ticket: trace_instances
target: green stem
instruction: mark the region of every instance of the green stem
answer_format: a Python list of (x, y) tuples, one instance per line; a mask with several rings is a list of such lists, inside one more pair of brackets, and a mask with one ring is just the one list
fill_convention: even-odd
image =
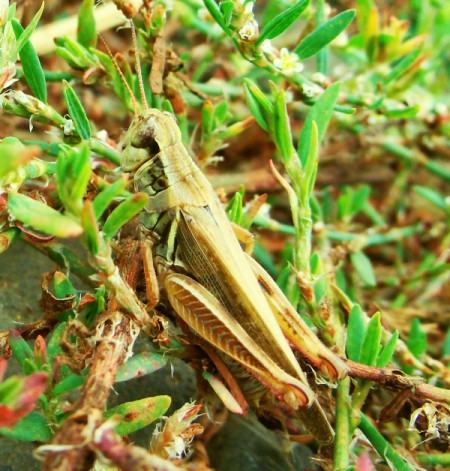
[(92, 138), (89, 142), (90, 149), (94, 152), (110, 161), (116, 165), (120, 165), (121, 161), (120, 157), (120, 153), (101, 141)]
[(347, 470), (349, 466), (349, 450), (351, 438), (350, 427), (350, 399), (349, 394), (350, 382), (350, 378), (346, 377), (338, 383), (338, 386), (336, 400), (336, 435), (334, 455), (334, 471)]
[(397, 471), (413, 471), (413, 470), (385, 439), (382, 435), (361, 411), (360, 416), (360, 422), (359, 427), (369, 441), (380, 456), (388, 462), (390, 466)]
[(359, 420), (360, 412), (366, 400), (372, 386), (374, 382), (362, 380), (357, 382), (358, 383), (352, 395), (352, 420), (351, 418), (352, 432), (358, 426)]
[(431, 454), (421, 453), (416, 455), (417, 460), (421, 465), (436, 466), (450, 466), (450, 453), (436, 454)]

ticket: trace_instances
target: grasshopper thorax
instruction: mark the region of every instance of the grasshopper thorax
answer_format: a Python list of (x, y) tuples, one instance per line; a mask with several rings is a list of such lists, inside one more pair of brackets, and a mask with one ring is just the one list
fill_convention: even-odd
[(135, 117), (130, 126), (125, 137), (122, 155), (121, 164), (123, 171), (130, 171), (135, 170), (148, 160), (162, 151), (180, 142), (181, 138), (181, 134), (175, 119), (170, 113), (151, 108), (146, 110)]

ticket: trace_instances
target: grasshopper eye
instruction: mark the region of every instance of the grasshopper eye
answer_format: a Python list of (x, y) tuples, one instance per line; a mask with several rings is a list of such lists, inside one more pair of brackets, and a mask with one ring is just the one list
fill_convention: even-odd
[(131, 145), (136, 148), (149, 148), (156, 144), (155, 137), (155, 128), (151, 120), (143, 120), (138, 122), (136, 127), (133, 130), (131, 134)]

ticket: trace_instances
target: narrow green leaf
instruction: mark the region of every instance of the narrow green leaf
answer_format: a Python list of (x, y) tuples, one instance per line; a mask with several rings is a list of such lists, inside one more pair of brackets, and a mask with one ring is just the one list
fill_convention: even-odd
[(363, 282), (366, 287), (375, 287), (377, 283), (371, 261), (363, 252), (355, 252), (350, 255), (350, 259), (353, 266), (355, 270)]
[[(274, 108), (274, 121), (273, 138), (279, 150), (285, 164), (291, 159), (294, 154), (294, 150), (292, 140), (291, 130), (288, 113), (287, 112), (284, 91), (282, 90), (276, 93)], [(291, 174), (290, 178), (295, 178)]]
[(47, 343), (47, 354), (49, 363), (51, 364), (54, 356), (58, 355), (62, 353), (62, 349), (60, 345), (63, 335), (64, 330), (67, 324), (66, 322), (62, 322), (54, 329), (48, 342)]
[(363, 313), (361, 308), (359, 304), (354, 304), (350, 312), (349, 317), (347, 331), (347, 343), (346, 348), (348, 357), (350, 360), (358, 362), (360, 357), (362, 345), (364, 340), (366, 330)]
[(22, 337), (19, 332), (15, 330), (11, 330), (9, 336), (9, 343), (13, 353), (14, 357), (16, 358), (22, 369), (24, 369), (24, 365), (26, 360), (31, 360), (33, 357), (33, 350), (28, 344)]
[(213, 117), (214, 111), (212, 103), (208, 100), (205, 100), (202, 109), (202, 133), (205, 137), (210, 135), (214, 128), (214, 122)]
[(351, 203), (350, 214), (353, 216), (357, 214), (365, 205), (371, 192), (371, 189), (369, 185), (363, 185), (355, 191), (352, 198)]
[(92, 201), (85, 201), (85, 202), (82, 210), (80, 216), (83, 229), (83, 239), (88, 249), (92, 254), (97, 255), (99, 251), (101, 243), (99, 229), (95, 216), (93, 208)]
[(24, 441), (30, 441), (49, 442), (53, 436), (52, 432), (43, 416), (36, 412), (32, 412), (19, 421), (12, 429), (4, 428), (0, 428), (0, 434), (9, 438)]
[(232, 33), (230, 29), (227, 25), (221, 11), (220, 10), (218, 6), (214, 0), (204, 0), (204, 2), (205, 6), (211, 15), (214, 19), (224, 31), (227, 35), (231, 37)]
[(93, 207), (96, 218), (98, 221), (105, 211), (112, 202), (114, 198), (124, 194), (126, 186), (125, 180), (119, 179), (111, 184), (106, 188), (99, 193), (93, 201)]
[[(47, 103), (47, 93), (45, 77), (40, 61), (34, 48), (30, 41), (28, 39), (23, 45), (19, 54), (22, 64), (23, 72), (28, 84), (34, 95), (37, 98), (44, 103)], [(23, 27), (21, 25), (16, 19), (12, 19), (11, 22), (12, 27), (17, 40), (19, 40), (24, 31)]]
[(450, 170), (442, 165), (432, 160), (427, 160), (425, 163), (425, 167), (432, 173), (447, 181), (450, 181)]
[(447, 330), (447, 331), (443, 344), (443, 357), (450, 357), (450, 326)]
[(304, 174), (305, 182), (307, 186), (307, 198), (309, 199), (311, 196), (314, 188), (316, 177), (318, 165), (318, 129), (315, 121), (312, 121), (311, 125), (311, 129), (309, 150), (308, 157), (306, 163), (304, 167)]
[(24, 387), (24, 378), (17, 376), (11, 376), (1, 381), (0, 386), (0, 405), (6, 405), (8, 406), (16, 403), (17, 399), (23, 391)]
[[(326, 76), (328, 75), (329, 57), (330, 56), (329, 47), (326, 46), (319, 51), (316, 57), (317, 71), (321, 73)], [(318, 0), (316, 10), (316, 28), (322, 26), (326, 21), (325, 4), (325, 0)]]
[(26, 147), (17, 139), (13, 138), (4, 138), (0, 144), (0, 179), (9, 173), (9, 172), (14, 171), (26, 164), (36, 156), (32, 153), (27, 151)]
[(342, 32), (347, 28), (354, 18), (356, 13), (355, 10), (347, 10), (332, 18), (326, 22), (303, 39), (299, 45), (295, 50), (295, 52), (302, 61), (314, 55), (338, 36)]
[(213, 120), (215, 128), (218, 128), (224, 124), (227, 118), (228, 114), (228, 105), (227, 101), (224, 100), (216, 105), (214, 109), (213, 116)]
[(226, 211), (229, 219), (232, 222), (239, 225), (241, 223), (243, 211), (243, 201), (241, 192), (236, 192), (233, 196), (229, 203)]
[(220, 10), (223, 16), (224, 21), (227, 26), (229, 26), (232, 19), (234, 7), (234, 1), (230, 0), (224, 0), (220, 2), (219, 7)]
[(408, 336), (407, 345), (412, 354), (417, 358), (420, 358), (423, 353), (425, 353), (427, 345), (427, 338), (425, 332), (422, 330), (420, 320), (416, 318), (412, 321), (410, 332)]
[(107, 240), (111, 240), (112, 238), (121, 227), (143, 209), (147, 203), (149, 199), (148, 195), (144, 193), (140, 193), (134, 195), (123, 202), (119, 206), (114, 209), (106, 221), (103, 227), (103, 232)]
[(378, 357), (380, 344), (381, 340), (381, 323), (380, 319), (381, 315), (378, 311), (370, 320), (367, 326), (366, 332), (361, 350), (360, 358), (359, 360), (360, 362), (369, 366), (374, 366)]
[(53, 280), (53, 284), (54, 294), (56, 298), (61, 299), (67, 298), (68, 296), (75, 297), (77, 291), (73, 285), (68, 277), (63, 273), (59, 271), (56, 271)]
[(413, 188), (416, 193), (431, 203), (438, 208), (445, 212), (450, 212), (450, 205), (446, 203), (446, 198), (440, 193), (434, 189), (417, 185), (414, 185)]
[(406, 119), (415, 117), (420, 110), (420, 105), (413, 105), (415, 106), (403, 107), (396, 109), (392, 109), (384, 111), (383, 113), (387, 118), (396, 119)]
[(422, 48), (420, 47), (405, 56), (396, 63), (384, 80), (384, 84), (386, 85), (391, 82), (395, 81), (408, 71), (408, 70), (415, 62), (418, 58), (421, 52)]
[(303, 165), (305, 165), (308, 157), (310, 147), (311, 137), (312, 121), (316, 123), (318, 131), (318, 145), (322, 142), (325, 133), (330, 120), (333, 113), (333, 109), (337, 101), (340, 89), (340, 82), (336, 82), (328, 87), (309, 111), (302, 130), (299, 140), (297, 152)]
[(138, 354), (132, 357), (124, 364), (120, 366), (117, 373), (116, 382), (121, 382), (147, 375), (159, 370), (167, 364), (169, 357), (166, 355), (155, 352), (143, 352), (145, 353)]
[(382, 368), (386, 367), (391, 360), (395, 351), (396, 344), (399, 337), (399, 332), (397, 329), (392, 335), (382, 350), (376, 362), (376, 366)]
[(374, 424), (360, 411), (360, 422), (359, 427), (360, 429), (378, 453), (382, 459), (389, 463), (389, 468), (398, 471), (413, 471), (418, 468), (415, 465), (409, 466), (405, 461), (395, 450), (392, 446), (378, 430)]
[(261, 128), (268, 132), (270, 131), (270, 125), (269, 116), (273, 116), (273, 106), (261, 90), (250, 80), (244, 78), (244, 91), (246, 100), (249, 107), (250, 111)]
[(81, 103), (75, 92), (72, 88), (67, 81), (63, 80), (63, 90), (64, 98), (68, 108), (68, 112), (70, 116), (73, 121), (79, 135), (83, 139), (87, 140), (91, 138), (91, 129), (89, 121)]
[(63, 379), (53, 388), (52, 393), (52, 397), (55, 397), (66, 392), (73, 390), (80, 386), (84, 383), (84, 377), (80, 375), (76, 374), (71, 374)]
[(169, 407), (171, 402), (170, 396), (162, 396), (164, 395), (138, 400), (121, 404), (105, 412), (103, 416), (107, 419), (113, 416), (119, 416), (120, 420), (119, 424), (115, 428), (116, 432), (121, 436), (126, 435), (141, 429), (163, 416)]
[(95, 17), (94, 16), (94, 10), (95, 0), (83, 0), (79, 11), (78, 18), (77, 39), (80, 44), (87, 48), (95, 46), (97, 37)]
[(39, 21), (42, 15), (44, 8), (44, 2), (43, 2), (40, 8), (28, 25), (20, 36), (20, 37), (17, 42), (17, 49), (19, 54), (23, 47), (30, 38), (36, 28)]
[(10, 211), (16, 219), (30, 226), (47, 234), (64, 238), (80, 236), (82, 232), (82, 228), (78, 222), (62, 214), (41, 202), (35, 200), (29, 197), (19, 194), (10, 194), (8, 200), (8, 206)]
[(78, 147), (73, 147), (65, 145), (60, 146), (60, 152), (57, 159), (56, 172), (58, 183), (58, 194), (67, 211), (78, 217), (82, 210), (84, 197), (91, 174), (90, 155), (89, 143), (83, 140)]
[(310, 0), (300, 0), (300, 1), (271, 19), (268, 24), (264, 26), (256, 42), (256, 46), (260, 46), (265, 39), (272, 39), (280, 35), (288, 29), (302, 14), (309, 4)]

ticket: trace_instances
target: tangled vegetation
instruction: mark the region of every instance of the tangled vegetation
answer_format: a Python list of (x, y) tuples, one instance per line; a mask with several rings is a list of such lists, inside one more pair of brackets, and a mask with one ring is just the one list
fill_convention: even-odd
[[(192, 0), (116, 1), (95, 6), (92, 0), (62, 7), (55, 1), (39, 7), (0, 0), (0, 252), (19, 250), (24, 241), (60, 267), (42, 275), (40, 309), (32, 323), (0, 326), (0, 435), (12, 440), (32, 442), (44, 469), (272, 469), (269, 465), (252, 468), (250, 461), (224, 462), (219, 455), (237, 443), (210, 448), (221, 422), (234, 420), (232, 411), (243, 413), (236, 396), (252, 397), (256, 382), (235, 363), (220, 360), (213, 347), (182, 326), (162, 291), (159, 302), (144, 285), (139, 215), (150, 198), (145, 191), (135, 194), (130, 175), (120, 167), (125, 129), (145, 105), (174, 114), (184, 144), (215, 188), (231, 222), (255, 235), (254, 257), (275, 280), (292, 305), (330, 350), (344, 360), (349, 373), (335, 382), (323, 377), (301, 354), (297, 357), (335, 432), (334, 443), (319, 444), (286, 409), (253, 408), (263, 424), (284, 440), (286, 470), (299, 441), (308, 444), (308, 455), (295, 469), (448, 469), (450, 465), (450, 436), (449, 221), (449, 137), (450, 5), (444, 0), (387, 3), (369, 0), (342, 2), (275, 0)], [(137, 385), (179, 358), (196, 373), (196, 398), (169, 414), (170, 393), (111, 404), (111, 393), (123, 382)], [(152, 424), (155, 430), (144, 447), (125, 437)], [(246, 437), (243, 430), (236, 456), (245, 452)], [(135, 72), (136, 54), (143, 66)]]

